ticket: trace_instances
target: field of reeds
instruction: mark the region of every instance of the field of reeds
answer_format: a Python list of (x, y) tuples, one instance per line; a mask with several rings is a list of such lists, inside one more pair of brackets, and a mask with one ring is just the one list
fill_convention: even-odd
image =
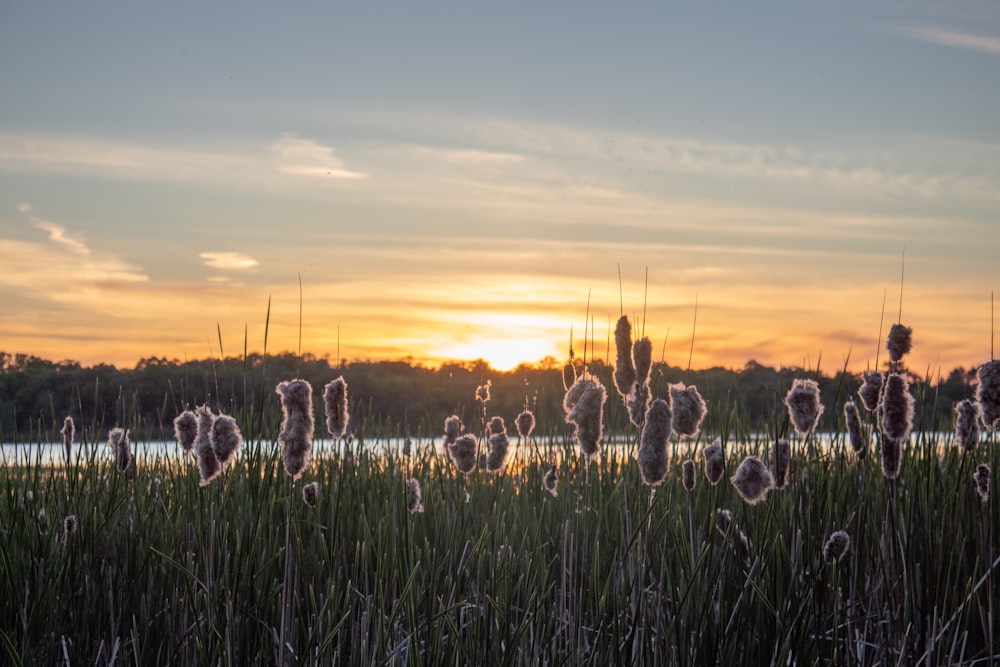
[[(322, 458), (296, 448), (329, 429), (341, 437), (349, 406), (345, 394), (296, 398), (293, 385), (278, 386), (280, 395), (239, 411), (223, 430), (211, 409), (191, 415), (196, 424), (179, 421), (177, 454), (136, 459), (126, 432), (77, 434), (62, 465), (25, 461), (6, 466), (0, 479), (0, 655), (7, 664), (387, 664), (575, 665), (580, 664), (775, 664), (898, 665), (990, 664), (1000, 654), (998, 516), (994, 496), (982, 488), (998, 465), (995, 436), (975, 413), (976, 435), (956, 444), (950, 435), (893, 431), (893, 410), (907, 408), (904, 394), (892, 404), (892, 373), (882, 374), (883, 396), (870, 412), (855, 395), (837, 399), (857, 405), (858, 425), (846, 418), (828, 441), (814, 433), (815, 383), (799, 382), (784, 396), (792, 429), (745, 424), (687, 387), (649, 388), (639, 349), (639, 368), (617, 365), (615, 377), (567, 376), (566, 428), (531, 435), (519, 415), (492, 415), (487, 384), (469, 398), (483, 416), (476, 424), (444, 421), (438, 433), (419, 433), (402, 445), (345, 439)], [(636, 421), (615, 447), (604, 441), (605, 398)], [(240, 446), (214, 468), (203, 459), (222, 441)], [(236, 426), (241, 442), (226, 441)]]

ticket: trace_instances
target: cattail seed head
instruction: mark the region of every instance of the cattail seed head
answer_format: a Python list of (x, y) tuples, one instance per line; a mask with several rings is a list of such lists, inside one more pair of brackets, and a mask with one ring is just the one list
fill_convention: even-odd
[(650, 406), (652, 398), (652, 395), (648, 384), (636, 382), (633, 389), (624, 400), (629, 416), (630, 422), (641, 428), (644, 424), (646, 413)]
[(977, 371), (978, 386), (976, 392), (976, 400), (979, 404), (984, 425), (989, 430), (996, 429), (1000, 422), (1000, 360), (992, 360), (981, 365)]
[(215, 418), (210, 433), (211, 446), (221, 466), (226, 467), (243, 444), (243, 437), (235, 419), (228, 415), (223, 414)]
[(303, 486), (302, 491), (302, 497), (304, 504), (310, 507), (315, 507), (318, 501), (318, 482), (313, 481)]
[(555, 498), (558, 494), (557, 490), (558, 478), (557, 469), (555, 465), (552, 465), (543, 477), (543, 488), (547, 491)]
[(487, 472), (492, 473), (498, 472), (504, 468), (509, 449), (509, 439), (504, 429), (489, 436), (489, 441), (490, 450), (487, 457), (486, 464), (486, 468)]
[[(603, 410), (607, 395), (605, 387), (596, 381), (585, 376), (580, 378), (574, 386), (583, 385), (583, 390), (578, 400), (566, 416), (566, 421), (576, 425), (575, 435), (582, 453), (590, 459), (594, 459), (600, 454), (601, 448), (600, 443), (603, 433)], [(573, 391), (573, 387), (566, 395)]]
[(976, 485), (976, 489), (983, 503), (989, 502), (991, 472), (990, 467), (986, 464), (979, 464), (973, 476)]
[(312, 388), (309, 382), (303, 379), (296, 379), (279, 383), (275, 391), (280, 395), (283, 414), (283, 419), (278, 439), (282, 449), (283, 461), (286, 472), (296, 481), (309, 464), (311, 456), (312, 441), (314, 430), (314, 414), (312, 400)]
[(48, 532), (48, 521), (46, 513), (44, 508), (40, 508), (37, 513), (36, 518), (38, 529), (40, 533), (44, 534)]
[(955, 409), (956, 415), (954, 444), (963, 448), (964, 451), (971, 451), (980, 440), (980, 428), (981, 412), (979, 404), (968, 399), (964, 399), (957, 404)]
[(864, 407), (870, 412), (874, 412), (878, 406), (881, 395), (883, 380), (883, 374), (878, 371), (863, 371), (863, 381), (858, 393)]
[(488, 381), (484, 384), (477, 386), (475, 393), (475, 399), (484, 404), (491, 400), (490, 392), (491, 384), (491, 380), (486, 380)]
[(716, 530), (724, 536), (727, 536), (729, 529), (732, 524), (732, 512), (727, 509), (717, 509), (716, 514)]
[(682, 463), (682, 483), (686, 491), (690, 492), (694, 489), (696, 482), (696, 470), (695, 461), (688, 459)]
[(477, 441), (473, 434), (468, 433), (457, 438), (450, 448), (451, 455), (458, 470), (466, 476), (476, 468), (477, 460)]
[(699, 432), (701, 423), (707, 411), (706, 403), (694, 385), (685, 387), (684, 383), (669, 384), (669, 393), (672, 410), (672, 428), (677, 437), (685, 437), (694, 438)]
[(651, 404), (646, 414), (638, 451), (638, 460), (643, 484), (656, 487), (666, 478), (669, 461), (667, 446), (671, 433), (671, 423), (672, 417), (670, 405), (664, 399), (654, 399)]
[(338, 377), (324, 386), (324, 402), (327, 428), (333, 439), (338, 440), (344, 436), (349, 422), (347, 384), (343, 377)]
[(880, 426), (883, 434), (886, 438), (897, 441), (902, 445), (909, 437), (914, 417), (914, 399), (909, 390), (909, 383), (905, 375), (894, 373), (887, 376), (881, 403), (881, 411)]
[(461, 433), (462, 427), (462, 423), (460, 419), (457, 415), (453, 415), (445, 419), (444, 430), (444, 443), (446, 447), (453, 445)]
[(132, 462), (132, 455), (131, 444), (128, 437), (128, 431), (118, 427), (109, 430), (108, 443), (114, 454), (116, 466), (120, 472), (126, 472)]
[(880, 441), (881, 455), (881, 468), (884, 476), (889, 479), (893, 479), (897, 478), (900, 472), (903, 451), (901, 442), (888, 438), (884, 438)]
[(844, 414), (851, 447), (859, 459), (863, 459), (867, 455), (868, 445), (868, 435), (861, 422), (859, 410), (853, 400), (848, 400), (844, 406)]
[(71, 416), (66, 416), (64, 419), (64, 424), (60, 431), (63, 438), (63, 443), (67, 461), (71, 459), (73, 442), (75, 438), (75, 425)]
[(184, 411), (174, 419), (174, 434), (177, 441), (185, 454), (189, 453), (193, 448), (198, 434), (198, 419), (192, 411)]
[(818, 383), (814, 380), (803, 378), (796, 378), (790, 390), (786, 395), (785, 400), (789, 416), (797, 434), (804, 436), (812, 432), (816, 427), (818, 420), (824, 409), (820, 399), (820, 391)]
[(525, 439), (529, 438), (535, 427), (536, 423), (535, 417), (531, 411), (526, 409), (516, 416), (515, 424), (519, 437)]
[(891, 326), (887, 339), (887, 348), (890, 357), (890, 361), (895, 362), (899, 361), (912, 349), (912, 328), (903, 325), (899, 323), (896, 323)]
[(715, 485), (721, 480), (725, 473), (725, 459), (721, 439), (717, 438), (703, 450), (704, 462), (705, 476), (711, 485)]
[(648, 385), (650, 380), (651, 364), (652, 344), (648, 336), (634, 342), (632, 353), (636, 378), (635, 383), (641, 385)]
[(411, 514), (423, 512), (421, 488), (418, 480), (410, 478), (405, 482), (406, 502), (407, 511)]
[(617, 322), (614, 334), (616, 347), (616, 366), (613, 376), (613, 380), (618, 393), (623, 397), (628, 395), (636, 381), (636, 370), (633, 362), (632, 351), (632, 327), (627, 316), (623, 314)]
[(736, 473), (729, 479), (744, 501), (751, 505), (758, 503), (765, 498), (767, 493), (773, 486), (773, 478), (770, 472), (761, 460), (754, 456), (747, 456), (737, 469)]
[(506, 429), (504, 419), (499, 416), (495, 416), (490, 419), (487, 427), (488, 433), (491, 434), (506, 433)]
[(205, 404), (196, 408), (195, 413), (197, 421), (197, 434), (194, 446), (199, 468), (199, 486), (205, 486), (221, 473), (222, 467), (215, 453), (212, 443), (212, 433), (216, 417)]
[(842, 559), (849, 549), (850, 543), (850, 537), (845, 531), (836, 531), (830, 535), (823, 548), (823, 554), (824, 560), (828, 563), (835, 563)]
[(787, 485), (791, 454), (789, 442), (785, 439), (779, 439), (772, 442), (771, 449), (771, 462), (773, 470), (774, 484), (774, 488), (781, 489)]
[(76, 515), (69, 515), (64, 518), (63, 525), (63, 535), (64, 539), (76, 533), (78, 529), (78, 521)]
[(566, 392), (563, 402), (563, 408), (566, 415), (566, 422), (570, 424), (569, 415), (579, 402), (586, 390), (592, 387), (598, 386), (596, 381), (590, 376), (585, 374), (577, 379)]

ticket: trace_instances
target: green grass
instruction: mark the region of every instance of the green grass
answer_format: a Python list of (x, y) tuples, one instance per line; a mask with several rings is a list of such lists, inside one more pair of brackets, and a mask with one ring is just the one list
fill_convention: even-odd
[[(463, 479), (426, 438), (416, 440), (413, 455), (374, 454), (356, 444), (345, 454), (315, 460), (292, 490), (272, 439), (261, 434), (276, 432), (273, 415), (246, 414), (240, 423), (252, 437), (222, 479), (200, 488), (195, 464), (174, 457), (140, 461), (129, 476), (116, 470), (107, 448), (88, 448), (66, 469), (31, 463), (7, 467), (0, 479), (0, 661), (15, 664), (272, 664), (277, 660), (283, 596), (286, 516), (291, 517), (294, 664), (918, 664), (989, 664), (990, 642), (1000, 638), (996, 609), (1000, 577), (995, 568), (998, 513), (976, 495), (971, 477), (978, 462), (998, 463), (993, 441), (968, 455), (914, 437), (896, 482), (882, 478), (876, 457), (857, 462), (841, 440), (819, 456), (797, 441), (789, 485), (755, 506), (745, 505), (726, 479), (713, 488), (700, 476), (691, 494), (680, 485), (680, 464), (692, 448), (682, 442), (672, 463), (673, 473), (651, 498), (629, 454), (609, 454), (588, 465), (576, 455), (565, 433), (552, 433), (532, 447), (522, 445), (519, 464), (494, 477), (478, 471)], [(768, 455), (734, 424), (726, 444), (728, 475), (746, 454)], [(837, 565), (823, 562), (825, 538), (841, 528), (851, 535), (850, 551)], [(422, 483), (424, 513), (407, 514), (403, 482), (413, 476)], [(541, 480), (551, 460), (560, 462), (558, 497), (545, 492)], [(733, 510), (734, 527), (724, 536), (714, 528), (717, 508)], [(306, 507), (298, 491), (310, 480), (320, 484), (318, 505)], [(731, 541), (741, 529), (753, 543), (749, 559), (742, 557)], [(78, 517), (79, 531), (64, 538), (60, 524), (70, 514)], [(49, 531), (42, 532), (36, 515), (44, 508)], [(149, 490), (153, 478), (162, 480), (156, 494)]]

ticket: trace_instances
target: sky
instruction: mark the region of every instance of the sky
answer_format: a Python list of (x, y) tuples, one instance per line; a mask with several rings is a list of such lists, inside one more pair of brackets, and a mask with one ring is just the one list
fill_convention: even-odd
[(1000, 6), (995, 2), (582, 2), (2, 3), (0, 15), (0, 351), (131, 367), (144, 358), (190, 359), (285, 351), (356, 360), (406, 359), (432, 366), (447, 360), (485, 359), (498, 369), (569, 353), (606, 359), (609, 335), (621, 313), (653, 341), (654, 358), (676, 366), (742, 368), (745, 363), (861, 370), (886, 361), (883, 339), (893, 321), (912, 326), (914, 346), (906, 365), (921, 375), (977, 365), (991, 357), (991, 294), (1000, 284)]

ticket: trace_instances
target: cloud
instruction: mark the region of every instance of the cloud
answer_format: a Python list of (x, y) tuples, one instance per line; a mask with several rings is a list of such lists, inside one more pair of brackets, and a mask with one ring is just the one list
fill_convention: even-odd
[(301, 138), (293, 134), (285, 134), (270, 147), (279, 155), (279, 170), (287, 174), (353, 180), (366, 178), (367, 174), (348, 170), (341, 159), (337, 157), (332, 148), (307, 139)]
[(1000, 55), (1000, 37), (977, 35), (965, 32), (946, 30), (928, 27), (915, 26), (902, 28), (898, 31), (906, 36), (935, 44), (975, 51), (992, 55)]
[(252, 268), (260, 264), (257, 260), (247, 255), (236, 252), (202, 252), (199, 255), (206, 267), (222, 270), (244, 270)]
[(66, 247), (68, 249), (77, 254), (85, 256), (90, 255), (90, 249), (82, 242), (67, 236), (65, 227), (56, 224), (36, 216), (32, 213), (30, 205), (26, 204), (19, 204), (18, 209), (35, 227), (48, 233), (51, 240)]

